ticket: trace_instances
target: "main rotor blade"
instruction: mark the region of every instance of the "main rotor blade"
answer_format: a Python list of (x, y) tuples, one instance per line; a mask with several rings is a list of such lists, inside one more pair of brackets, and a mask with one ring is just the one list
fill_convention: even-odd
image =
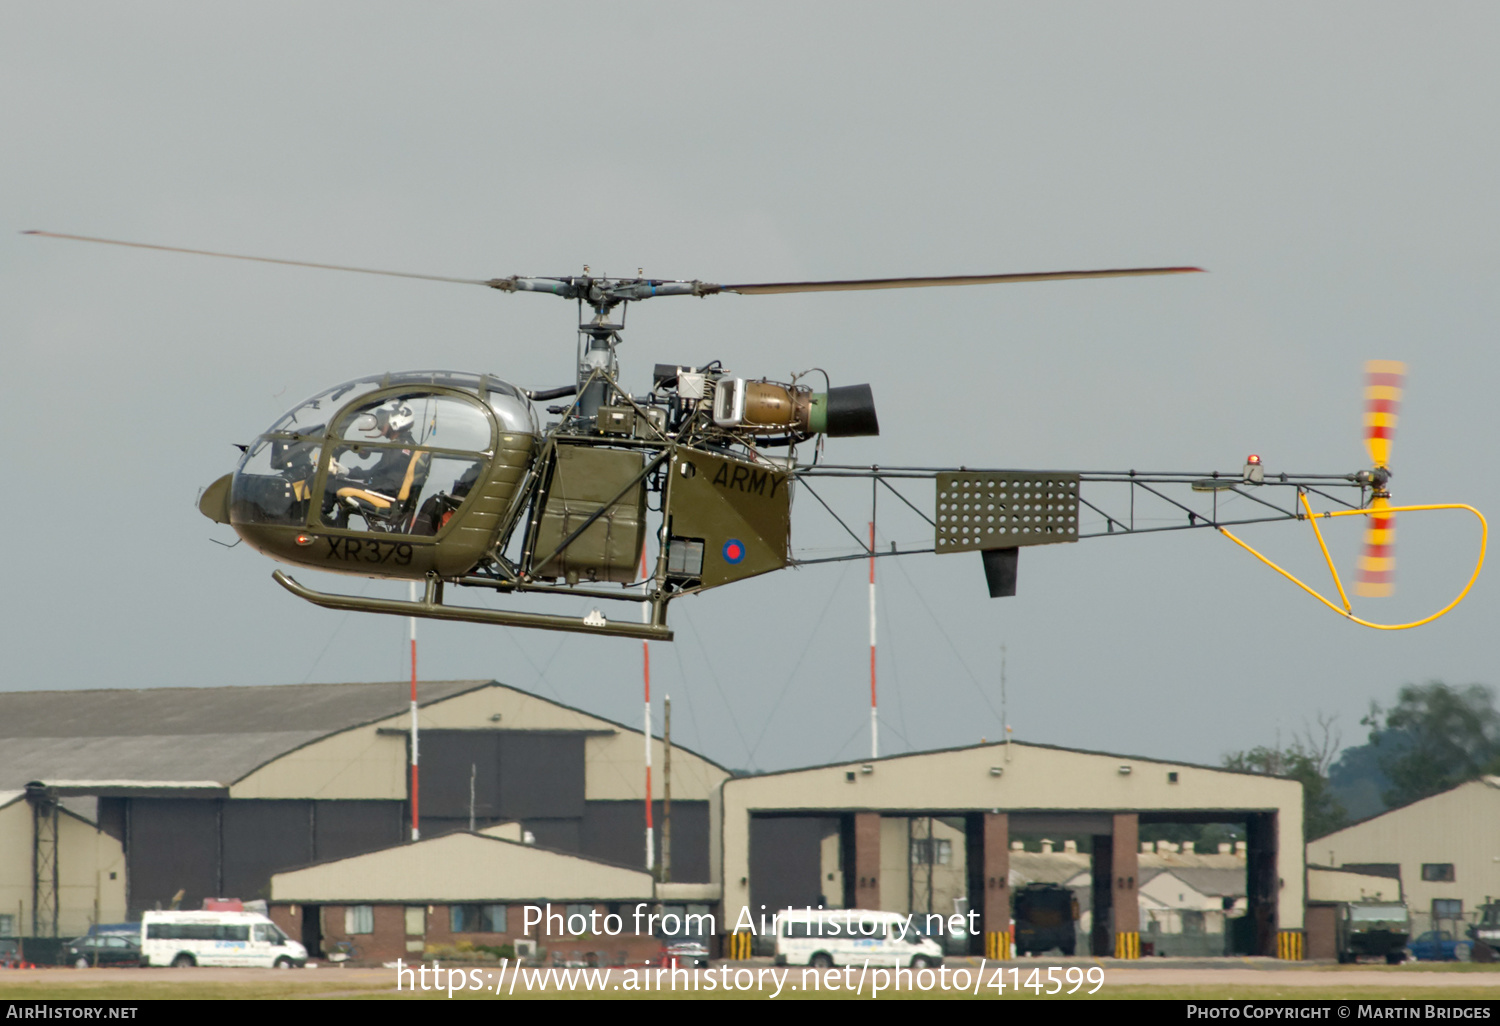
[(510, 279), (485, 280), (469, 279), (311, 262), (209, 251), (58, 233), (30, 229), (21, 233), (45, 237), (116, 245), (128, 247), (293, 266), (335, 270), (395, 277), (487, 286), (494, 288), (505, 288), (500, 282), (510, 284)]
[(972, 275), (768, 283), (757, 283), (701, 286), (703, 293), (726, 292), (749, 295), (760, 294), (861, 290), (1012, 283), (1088, 278), (1128, 277), (1203, 272), (1199, 267), (1161, 267), (984, 275)]
[(631, 291), (632, 295), (616, 294), (615, 299), (632, 300), (661, 295), (709, 295), (726, 292), (748, 295), (805, 292), (842, 291), (1027, 282), (1084, 278), (1129, 277), (1201, 272), (1198, 267), (1129, 268), (1123, 269), (980, 275), (738, 284), (724, 285), (686, 281), (618, 282), (612, 279), (530, 278), (516, 276), (488, 279), (470, 279), (193, 249), (29, 229), (21, 234), (161, 251), (283, 265), (482, 286), (508, 292), (537, 291), (574, 298), (592, 282), (613, 286), (616, 293)]

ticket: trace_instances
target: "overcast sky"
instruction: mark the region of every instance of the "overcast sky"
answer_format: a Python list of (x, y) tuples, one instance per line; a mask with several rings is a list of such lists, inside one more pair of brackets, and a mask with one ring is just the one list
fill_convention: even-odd
[[(233, 467), (237, 450), (300, 398), (364, 372), (440, 367), (491, 372), (536, 389), (571, 381), (574, 307), (547, 297), (24, 238), (29, 228), (466, 277), (597, 272), (734, 282), (1196, 263), (1208, 275), (892, 292), (661, 300), (632, 308), (622, 356), (628, 385), (645, 388), (652, 363), (721, 361), (738, 373), (779, 377), (813, 366), (875, 389), (883, 436), (829, 443), (836, 462), (1233, 471), (1252, 450), (1275, 472), (1359, 470), (1363, 361), (1401, 358), (1411, 366), (1392, 465), (1397, 502), (1466, 501), (1500, 511), (1494, 463), (1497, 192), (1500, 11), (1493, 3), (642, 4), (12, 2), (0, 5), (0, 351), (9, 398), (2, 687), (36, 689), (399, 680), (406, 676), (404, 621), (317, 610), (274, 585), (272, 563), (196, 513), (197, 491)], [(1452, 616), (1412, 632), (1374, 632), (1342, 621), (1212, 532), (1094, 541), (1022, 552), (1018, 597), (988, 600), (977, 555), (901, 558), (880, 565), (882, 753), (999, 738), (999, 647), (1008, 648), (1008, 714), (1018, 739), (1213, 763), (1225, 752), (1287, 739), (1321, 711), (1357, 744), (1362, 712), (1409, 681), (1493, 682), (1496, 590), (1488, 577)], [(675, 645), (653, 645), (654, 696), (673, 695), (675, 738), (727, 765), (777, 769), (868, 753), (865, 576), (861, 564), (792, 570), (674, 604)], [(640, 643), (468, 625), (422, 625), (422, 676), (495, 678), (630, 723), (640, 721)], [(1414, 620), (1449, 601), (1472, 565), (1479, 532), (1456, 514), (1401, 518), (1397, 597), (1361, 607), (1373, 620)], [(1303, 524), (1245, 532), (1276, 558), (1316, 574), (1319, 556)], [(804, 496), (793, 519), (800, 548), (837, 547), (840, 531)], [(1352, 574), (1360, 527), (1348, 518), (1332, 529), (1342, 566)], [(305, 583), (385, 595), (392, 586), (300, 572)], [(921, 543), (922, 531), (892, 518), (881, 542)]]

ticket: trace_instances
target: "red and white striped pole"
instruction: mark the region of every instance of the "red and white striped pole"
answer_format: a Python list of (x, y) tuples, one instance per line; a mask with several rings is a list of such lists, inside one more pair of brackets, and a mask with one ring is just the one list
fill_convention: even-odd
[[(646, 870), (654, 872), (655, 854), (653, 827), (652, 750), (652, 722), (651, 718), (649, 642), (643, 638), (644, 718), (645, 812), (645, 848)], [(641, 575), (643, 579), (643, 594), (649, 595), (650, 581), (646, 580), (647, 570), (646, 551), (643, 545), (641, 560)], [(651, 609), (649, 601), (643, 601), (642, 606), (642, 623), (650, 623)]]
[(869, 586), (870, 682), (870, 704), (871, 758), (878, 758), (878, 735), (876, 671), (876, 603), (875, 558), (875, 524), (872, 520), (869, 525), (870, 531)]
[[(417, 620), (414, 616), (409, 618), (411, 680), (410, 701), (410, 745), (411, 840), (416, 841), (420, 839), (418, 774), (419, 756), (417, 681), (417, 643), (416, 638)], [(410, 584), (410, 597), (413, 604), (418, 600), (417, 583), (413, 580)]]

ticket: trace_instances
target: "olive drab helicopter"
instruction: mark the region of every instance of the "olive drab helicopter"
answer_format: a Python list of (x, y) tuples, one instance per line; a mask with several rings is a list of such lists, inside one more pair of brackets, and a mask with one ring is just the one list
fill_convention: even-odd
[[(1167, 530), (1215, 529), (1338, 613), (1364, 626), (1390, 630), (1418, 626), (1447, 613), (1466, 595), (1483, 565), (1486, 526), (1478, 511), (1463, 504), (1392, 506), (1388, 463), (1404, 367), (1378, 360), (1368, 366), (1366, 441), (1373, 467), (1345, 474), (1270, 474), (1256, 455), (1229, 472), (1079, 472), (839, 465), (821, 461), (822, 439), (874, 435), (880, 431), (872, 391), (864, 384), (834, 385), (821, 370), (777, 380), (734, 373), (717, 360), (697, 366), (656, 364), (648, 393), (630, 393), (621, 384), (618, 355), (628, 304), (666, 296), (757, 295), (1180, 274), (1200, 269), (1174, 267), (935, 277), (733, 284), (592, 275), (463, 279), (231, 254), (44, 232), (27, 234), (201, 255), (475, 285), (509, 293), (543, 293), (576, 302), (579, 313), (574, 381), (559, 388), (528, 390), (494, 375), (448, 371), (385, 372), (344, 382), (298, 404), (245, 447), (237, 468), (203, 490), (198, 508), (256, 549), (284, 563), (336, 573), (423, 582), (422, 597), (407, 601), (314, 591), (278, 569), (272, 577), (293, 594), (326, 608), (670, 641), (667, 609), (672, 600), (793, 565), (919, 553), (980, 552), (990, 596), (1014, 595), (1020, 548)], [(1480, 519), (1480, 556), (1462, 593), (1437, 613), (1408, 624), (1377, 624), (1356, 616), (1317, 523), (1324, 518), (1361, 515), (1368, 524), (1356, 593), (1373, 597), (1390, 593), (1396, 512), (1465, 509)], [(1280, 520), (1309, 520), (1333, 576), (1339, 601), (1327, 598), (1252, 548), (1229, 527)], [(543, 593), (634, 603), (642, 617), (572, 616), (451, 604), (447, 585), (518, 595)], [(843, 526), (857, 546), (850, 554), (798, 560), (791, 547), (791, 509), (797, 492), (806, 491)], [(875, 550), (875, 499), (883, 490), (931, 525), (931, 546)], [(868, 480), (871, 496), (869, 543), (814, 488), (831, 479)], [(1137, 518), (1138, 500), (1157, 504), (1173, 521)], [(933, 482), (927, 497), (911, 497), (914, 482)], [(815, 442), (812, 460), (799, 460), (799, 444)], [(1220, 496), (1249, 500), (1221, 513)], [(657, 540), (654, 564), (647, 564), (648, 534)]]

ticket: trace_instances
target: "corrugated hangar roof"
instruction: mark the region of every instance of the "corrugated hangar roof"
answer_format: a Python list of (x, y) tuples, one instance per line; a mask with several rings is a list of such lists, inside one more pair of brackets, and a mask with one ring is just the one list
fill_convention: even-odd
[[(121, 789), (139, 781), (160, 788), (229, 785), (270, 760), (320, 738), (403, 713), (410, 702), (410, 682), (9, 692), (0, 695), (0, 790), (24, 787), (29, 782), (86, 781)], [(423, 706), (495, 683), (487, 680), (421, 681), (418, 696)]]

